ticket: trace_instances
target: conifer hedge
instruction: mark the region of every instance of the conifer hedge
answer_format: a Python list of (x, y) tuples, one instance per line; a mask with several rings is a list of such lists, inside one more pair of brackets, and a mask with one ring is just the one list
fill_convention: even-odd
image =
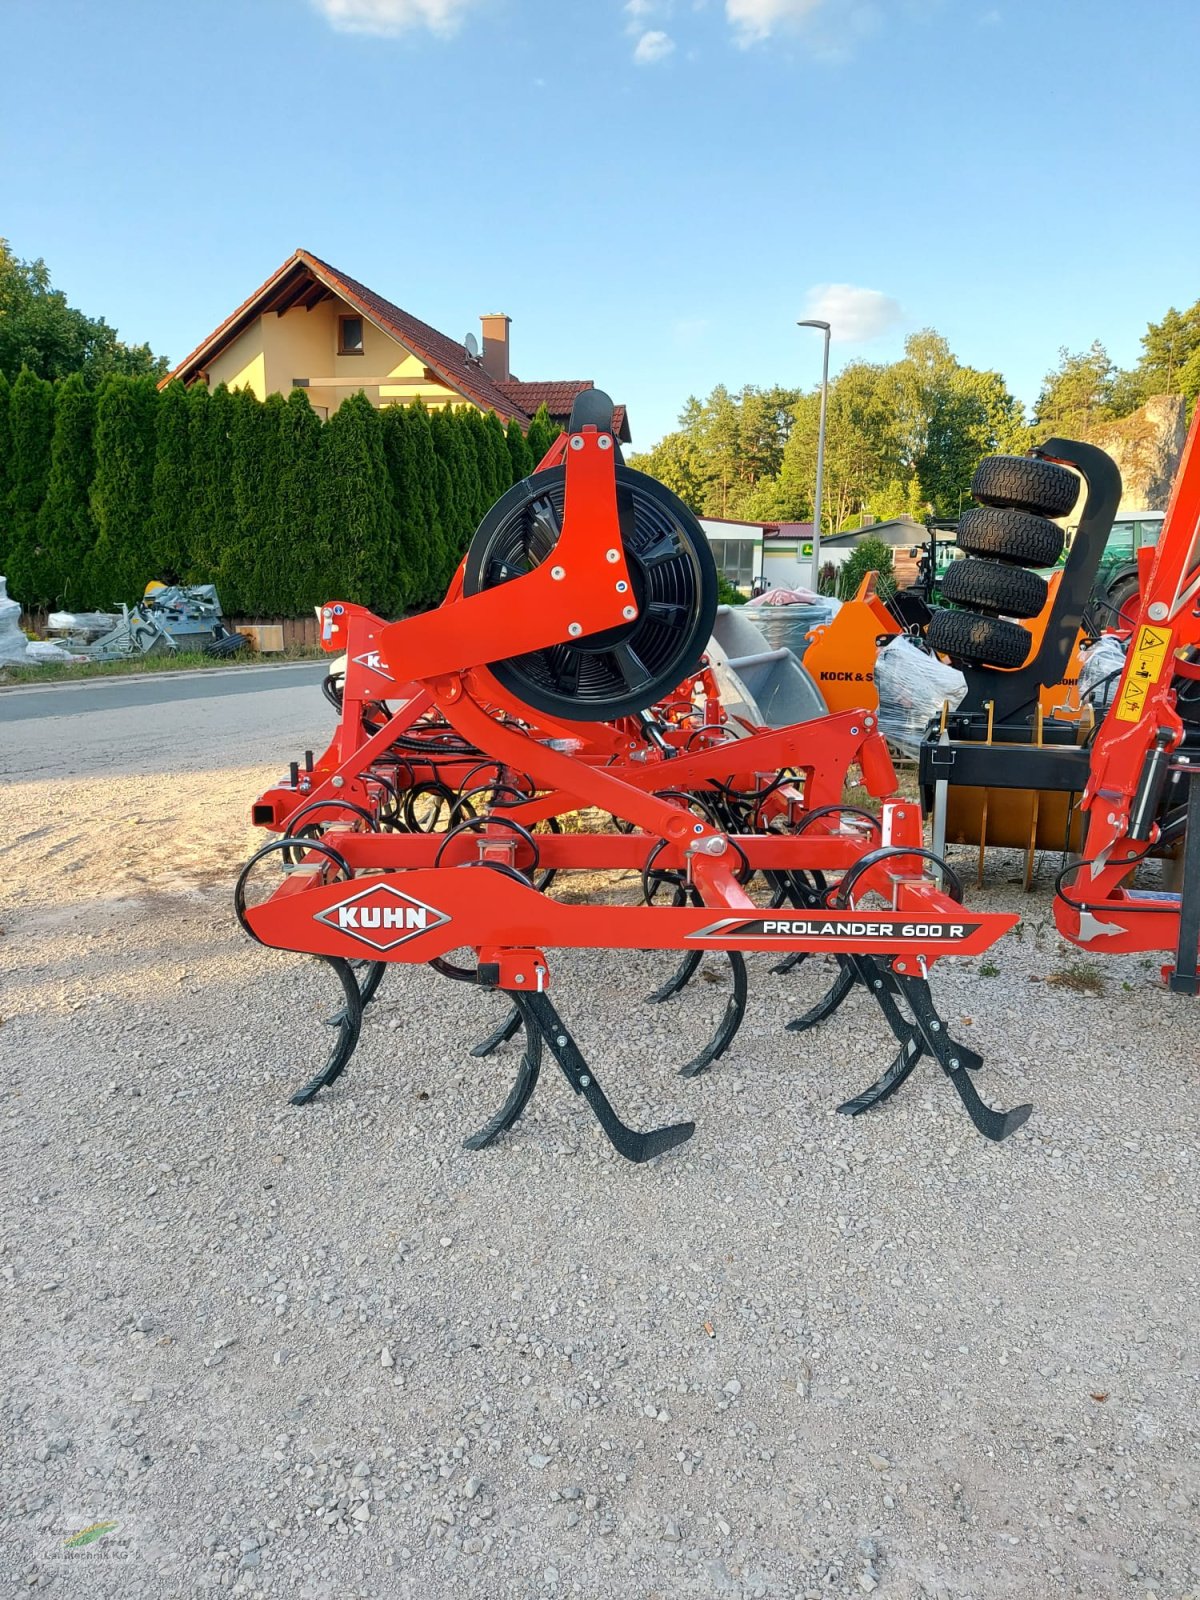
[(160, 391), (149, 378), (112, 374), (96, 389), (77, 375), (52, 383), (24, 371), (10, 384), (0, 373), (0, 571), (25, 609), (104, 609), (139, 599), (148, 581), (216, 582), (227, 614), (250, 617), (302, 616), (330, 597), (355, 601), (387, 617), (440, 601), (482, 516), (498, 497), (532, 470), (558, 433), (542, 407), (526, 434), (468, 406), (432, 411), (420, 403), (377, 409), (360, 393), (322, 422), (300, 388), (260, 403), (249, 390), (170, 384)]

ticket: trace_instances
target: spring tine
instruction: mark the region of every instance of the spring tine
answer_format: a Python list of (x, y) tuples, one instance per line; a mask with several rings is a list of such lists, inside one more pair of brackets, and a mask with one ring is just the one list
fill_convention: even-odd
[[(471, 1150), (480, 1150), (492, 1143), (500, 1134), (511, 1128), (522, 1114), (538, 1082), (542, 1059), (542, 1035), (538, 1030), (526, 1031), (526, 1042), (513, 1084), (503, 1104), (476, 1132), (463, 1140), (464, 1148)], [(511, 1038), (521, 1025), (521, 1012), (514, 1006), (515, 1026), (505, 1036)], [(472, 1053), (478, 1056), (481, 1052), (478, 1046)], [(509, 1029), (511, 1018), (504, 1025), (505, 1030)]]
[(844, 1102), (837, 1107), (838, 1112), (850, 1116), (856, 1116), (881, 1103), (892, 1095), (908, 1077), (923, 1053), (919, 1039), (914, 1035), (902, 1043), (896, 1057), (880, 1078), (855, 1097)]
[(695, 1058), (680, 1069), (680, 1075), (692, 1078), (707, 1070), (731, 1045), (744, 1018), (748, 992), (747, 968), (744, 957), (738, 950), (727, 951), (733, 979), (733, 989), (720, 1022), (711, 1040)]
[(854, 968), (846, 958), (839, 957), (839, 973), (826, 995), (811, 1008), (799, 1017), (786, 1024), (786, 1030), (792, 1032), (804, 1032), (831, 1017), (848, 996), (858, 980)]
[(342, 1010), (326, 1021), (339, 1029), (339, 1035), (324, 1066), (300, 1089), (289, 1098), (292, 1105), (308, 1104), (321, 1089), (329, 1086), (341, 1075), (352, 1056), (361, 1031), (363, 1001), (355, 975), (348, 962), (341, 957), (319, 957), (334, 970), (342, 987), (345, 1001)]
[(674, 974), (658, 989), (645, 997), (647, 1003), (661, 1003), (678, 995), (690, 980), (698, 968), (703, 955), (703, 951), (692, 951), (687, 953)]
[(811, 952), (796, 951), (792, 953), (773, 966), (769, 970), (772, 975), (784, 975), (793, 970), (807, 959)]
[(519, 1009), (515, 1004), (509, 1014), (501, 1024), (471, 1049), (470, 1055), (481, 1058), (491, 1054), (502, 1044), (512, 1039), (522, 1027), (522, 1017)]

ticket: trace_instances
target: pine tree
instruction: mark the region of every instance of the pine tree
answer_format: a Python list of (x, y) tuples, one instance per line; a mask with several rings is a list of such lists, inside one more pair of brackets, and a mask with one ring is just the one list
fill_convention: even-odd
[(484, 485), (484, 466), (487, 455), (487, 446), (480, 413), (472, 406), (460, 406), (453, 411), (453, 421), (457, 436), (459, 459), (460, 493), (468, 525), (464, 550), (490, 503)]
[(561, 431), (551, 420), (546, 406), (544, 402), (535, 413), (527, 433), (527, 445), (533, 458), (535, 470)]
[(179, 582), (191, 564), (191, 515), (193, 492), (191, 452), (191, 410), (186, 389), (178, 381), (168, 384), (159, 394), (155, 423), (155, 457), (153, 474), (150, 543), (155, 576), (163, 583)]
[(225, 612), (241, 616), (261, 615), (258, 590), (258, 546), (264, 511), (263, 470), (268, 430), (265, 408), (250, 388), (239, 387), (231, 395), (230, 451), (234, 520), (234, 532), (221, 551), (219, 591)]
[[(190, 435), (194, 488), (189, 582), (205, 584), (219, 583), (226, 553), (237, 539), (237, 517), (233, 491), (232, 442), (234, 404), (232, 395), (223, 382), (207, 395), (201, 383), (189, 390)], [(222, 593), (222, 607), (230, 610)]]
[(44, 605), (48, 599), (45, 564), (39, 542), (38, 518), (46, 492), (50, 468), (54, 421), (54, 385), (24, 367), (12, 386), (9, 405), (10, 426), (8, 579), (10, 595), (29, 609)]
[(464, 465), (463, 435), (450, 408), (432, 411), (430, 420), (434, 447), (445, 474), (438, 473), (437, 508), (441, 537), (438, 541), (439, 553), (435, 568), (437, 576), (436, 588), (444, 592), (474, 530), (471, 513), (472, 503)]
[(154, 427), (157, 395), (153, 379), (112, 375), (104, 381), (98, 393), (95, 438), (96, 464), (90, 503), (98, 534), (87, 570), (86, 596), (88, 605), (101, 609), (121, 603), (134, 604), (154, 573), (149, 534), (155, 448)]
[(263, 402), (256, 465), (255, 504), (252, 529), (245, 546), (253, 614), (259, 618), (282, 614), (280, 603), (289, 584), (287, 569), (290, 554), (289, 543), (282, 535), (279, 518), (282, 471), (281, 454), (288, 400), (279, 391), (272, 391)]
[(282, 411), (276, 415), (278, 474), (276, 498), (271, 521), (272, 535), (268, 546), (274, 553), (276, 568), (274, 587), (270, 589), (268, 613), (299, 617), (332, 596), (327, 586), (327, 575), (318, 557), (317, 507), (318, 467), (322, 424), (303, 389), (292, 389)]
[(519, 482), (530, 475), (534, 467), (534, 459), (526, 438), (515, 418), (509, 422), (506, 432), (506, 443), (511, 463), (512, 483)]
[(317, 552), (328, 561), (325, 598), (338, 598), (375, 608), (387, 600), (388, 539), (392, 527), (389, 512), (391, 493), (383, 445), (383, 426), (378, 412), (361, 392), (344, 401), (322, 430), (317, 511)]
[(90, 504), (90, 491), (95, 469), (96, 392), (88, 387), (82, 373), (77, 373), (61, 381), (57, 387), (54, 430), (47, 490), (38, 519), (38, 541), (44, 554), (43, 559), (45, 601), (49, 604), (84, 609), (90, 602), (82, 583), (97, 535)]
[[(449, 580), (445, 569), (451, 565), (448, 542), (442, 525), (442, 502), (448, 491), (449, 475), (444, 463), (436, 451), (430, 413), (421, 401), (409, 408), (410, 441), (414, 466), (415, 481), (421, 493), (420, 535), (422, 546), (419, 564), (420, 584), (410, 603), (421, 605), (436, 605), (443, 599)], [(414, 518), (414, 533), (418, 526)]]
[(421, 603), (429, 586), (429, 528), (428, 503), (431, 484), (421, 481), (421, 471), (432, 471), (432, 450), (424, 463), (418, 463), (416, 434), (422, 425), (415, 406), (390, 406), (381, 412), (384, 434), (384, 446), (391, 484), (393, 507), (393, 528), (391, 546), (392, 614)]
[(5, 573), (10, 540), (9, 516), (10, 467), (11, 459), (10, 396), (10, 384), (4, 373), (0, 370), (0, 573)]
[(494, 411), (489, 411), (483, 418), (485, 432), (491, 459), (491, 467), (489, 487), (489, 508), (511, 487), (514, 481), (512, 462), (508, 449), (504, 428)]

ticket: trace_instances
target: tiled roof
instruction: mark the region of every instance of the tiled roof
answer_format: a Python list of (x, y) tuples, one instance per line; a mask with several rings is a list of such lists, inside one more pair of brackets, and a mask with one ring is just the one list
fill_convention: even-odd
[(310, 263), (334, 290), (353, 303), (357, 302), (372, 320), (381, 325), (448, 382), (486, 410), (493, 409), (503, 420), (527, 421), (527, 416), (484, 371), (477, 361), (471, 359), (463, 346), (403, 310), (365, 286), (302, 250), (297, 254)]
[[(594, 386), (590, 380), (521, 383), (515, 380), (495, 382), (466, 348), (306, 250), (298, 250), (168, 375), (163, 384), (177, 378), (189, 382), (256, 318), (271, 308), (284, 309), (299, 303), (315, 285), (315, 301), (325, 289), (361, 310), (368, 319), (398, 340), (448, 385), (485, 410), (494, 410), (503, 421), (515, 419), (524, 427), (542, 402), (557, 420), (566, 420), (576, 394)], [(618, 438), (629, 440), (625, 406), (614, 407), (613, 429)]]
[[(543, 403), (552, 419), (565, 424), (570, 414), (574, 400), (581, 392), (595, 387), (592, 380), (558, 380), (527, 382), (510, 379), (497, 385), (510, 400), (531, 417)], [(618, 439), (628, 442), (629, 436), (626, 408), (622, 405), (614, 406), (612, 429)]]

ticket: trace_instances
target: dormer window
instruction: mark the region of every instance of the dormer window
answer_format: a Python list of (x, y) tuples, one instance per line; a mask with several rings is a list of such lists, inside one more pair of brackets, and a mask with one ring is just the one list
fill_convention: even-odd
[(363, 317), (355, 315), (344, 315), (338, 317), (338, 355), (363, 355)]

